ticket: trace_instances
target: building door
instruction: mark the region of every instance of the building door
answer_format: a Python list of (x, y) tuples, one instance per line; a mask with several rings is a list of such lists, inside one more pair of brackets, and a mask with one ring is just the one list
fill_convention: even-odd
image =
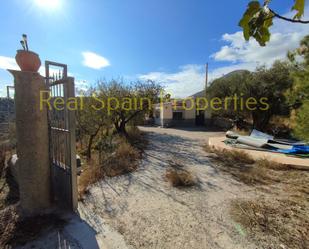
[(202, 110), (200, 110), (196, 112), (196, 125), (199, 126), (204, 126), (205, 124), (205, 112)]

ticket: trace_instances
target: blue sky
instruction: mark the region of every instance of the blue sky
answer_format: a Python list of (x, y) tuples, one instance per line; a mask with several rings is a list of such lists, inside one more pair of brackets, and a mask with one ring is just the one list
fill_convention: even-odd
[[(203, 89), (205, 75), (204, 64), (209, 62), (211, 80), (233, 70), (243, 68), (253, 70), (257, 64), (265, 64), (269, 65), (276, 59), (284, 58), (287, 50), (295, 48), (302, 37), (309, 33), (309, 25), (298, 25), (287, 24), (281, 21), (276, 21), (273, 30), (272, 40), (266, 48), (260, 48), (255, 41), (244, 42), (238, 23), (249, 1), (243, 0), (232, 1), (228, 0), (212, 1), (200, 0), (59, 0), (1, 0), (0, 15), (1, 19), (0, 28), (1, 32), (0, 41), (0, 95), (4, 95), (5, 85), (12, 85), (12, 79), (5, 68), (16, 68), (13, 58), (20, 47), (19, 41), (23, 32), (28, 35), (30, 49), (40, 54), (41, 60), (51, 60), (68, 64), (69, 72), (75, 77), (77, 87), (84, 88), (94, 83), (99, 79), (104, 78), (108, 79), (122, 77), (129, 81), (137, 79), (153, 79), (163, 84), (167, 90), (177, 97), (184, 97)], [(287, 1), (273, 0), (272, 8), (283, 14), (288, 12), (293, 1)]]

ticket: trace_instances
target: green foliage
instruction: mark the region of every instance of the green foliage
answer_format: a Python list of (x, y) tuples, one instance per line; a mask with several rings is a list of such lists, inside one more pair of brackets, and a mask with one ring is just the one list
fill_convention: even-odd
[[(117, 133), (127, 136), (126, 126), (128, 123), (135, 125), (138, 119), (143, 119), (146, 113), (152, 111), (152, 104), (156, 103), (161, 89), (161, 86), (152, 81), (144, 82), (137, 82), (130, 84), (120, 81), (113, 80), (109, 82), (99, 81), (97, 87), (91, 89), (84, 94), (83, 101), (81, 102), (77, 112), (77, 135), (81, 143), (85, 137), (88, 139), (87, 144), (87, 149), (86, 154), (88, 159), (91, 159), (91, 153), (93, 145), (97, 136), (104, 127), (107, 132), (110, 128), (113, 124)], [(106, 146), (103, 144), (95, 144), (97, 149)]]
[(299, 110), (298, 110), (296, 118), (296, 124), (297, 124), (294, 130), (294, 133), (297, 137), (309, 142), (309, 100), (308, 100), (304, 102)]
[[(231, 99), (228, 105), (228, 109), (224, 111), (216, 112), (217, 115), (230, 117), (234, 119), (241, 118), (253, 119), (253, 127), (259, 130), (264, 130), (268, 124), (272, 116), (276, 114), (282, 114), (286, 110), (288, 110), (286, 101), (285, 92), (292, 86), (292, 81), (289, 74), (290, 66), (288, 63), (276, 61), (270, 69), (264, 66), (257, 68), (256, 71), (251, 73), (247, 71), (237, 71), (214, 81), (208, 90), (208, 97), (211, 98), (218, 97), (226, 102), (228, 98), (232, 98), (236, 95), (243, 100), (243, 104), (247, 102), (245, 101), (253, 97), (257, 102), (255, 110), (246, 107), (246, 105), (242, 105), (240, 100), (238, 100), (236, 108), (233, 101)], [(267, 103), (269, 107), (266, 111), (265, 109), (265, 104), (260, 101), (263, 98), (267, 98)]]
[(127, 84), (121, 81), (113, 80), (109, 82), (102, 81), (98, 82), (98, 87), (97, 94), (100, 99), (106, 100), (110, 99), (110, 107), (108, 111), (108, 117), (112, 124), (114, 124), (116, 131), (119, 133), (127, 136), (126, 127), (127, 124), (131, 123), (135, 124), (139, 120), (144, 118), (145, 114), (152, 111), (152, 105), (158, 101), (159, 95), (162, 88), (161, 86), (152, 81), (142, 82), (138, 82)]
[[(107, 113), (106, 109), (99, 109), (98, 102), (92, 97), (95, 93), (95, 89), (91, 89), (82, 97), (83, 101), (79, 103), (80, 105), (78, 109), (76, 114), (77, 126), (77, 136), (81, 142), (85, 137), (88, 139), (87, 145), (87, 149), (86, 154), (88, 159), (92, 158), (91, 157), (91, 151), (93, 142), (95, 138), (99, 132), (103, 127), (107, 127), (111, 124), (107, 117)], [(97, 108), (92, 107), (98, 107)]]
[[(212, 99), (217, 97), (223, 100), (227, 97), (233, 97), (235, 93), (239, 96), (246, 91), (245, 87), (252, 75), (249, 71), (245, 70), (239, 70), (230, 73), (218, 79), (214, 80), (207, 90), (207, 95), (208, 99)], [(248, 115), (246, 110), (242, 110), (238, 104), (235, 108), (233, 101), (227, 104), (227, 110), (223, 109), (218, 111), (213, 110), (213, 114), (234, 119), (238, 117), (244, 118)]]
[(277, 115), (288, 114), (289, 109), (287, 101), (285, 96), (285, 92), (291, 87), (293, 82), (291, 78), (289, 73), (291, 69), (290, 65), (285, 62), (276, 61), (271, 68), (261, 67), (257, 69), (252, 78), (249, 82), (247, 86), (247, 93), (249, 93), (251, 97), (255, 97), (256, 99), (267, 98), (267, 102), (269, 106), (268, 110), (259, 110), (259, 108), (251, 112), (254, 125), (254, 127), (260, 130), (264, 130), (268, 124), (270, 120), (273, 115)]
[(292, 8), (296, 13), (293, 19), (286, 18), (281, 16), (269, 8), (268, 6), (271, 0), (264, 0), (264, 4), (262, 6), (259, 1), (251, 1), (248, 5), (246, 10), (242, 18), (239, 23), (239, 26), (242, 27), (244, 38), (248, 41), (252, 36), (261, 46), (265, 46), (270, 39), (271, 34), (269, 29), (273, 24), (273, 18), (277, 17), (283, 19), (287, 21), (293, 22), (293, 20), (300, 20), (304, 13), (305, 3), (306, 0), (296, 0)]
[(294, 19), (299, 19), (303, 16), (304, 12), (305, 4), (305, 0), (295, 0), (295, 3), (293, 7), (292, 6), (292, 10), (296, 10), (297, 12), (294, 17)]
[(294, 81), (293, 88), (289, 91), (287, 95), (292, 106), (297, 109), (296, 112), (296, 122), (294, 130), (296, 136), (302, 139), (309, 141), (309, 35), (305, 36), (300, 44), (300, 47), (294, 51), (288, 53), (288, 57), (290, 61), (293, 65), (293, 70), (291, 74)]
[(266, 44), (270, 39), (270, 35), (269, 28), (271, 27), (273, 23), (272, 21), (273, 15), (270, 11), (266, 11), (260, 4), (258, 1), (254, 1), (250, 2), (246, 11), (239, 23), (239, 26), (243, 28), (243, 33), (246, 40), (248, 41), (250, 37), (254, 37), (259, 43), (261, 46), (265, 46)]

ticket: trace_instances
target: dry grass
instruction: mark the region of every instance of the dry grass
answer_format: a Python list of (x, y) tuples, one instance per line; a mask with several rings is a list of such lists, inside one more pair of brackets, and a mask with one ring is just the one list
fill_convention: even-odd
[(115, 152), (106, 160), (103, 166), (103, 170), (106, 176), (112, 177), (132, 172), (133, 171), (138, 167), (138, 160), (141, 157), (140, 152), (127, 142), (123, 141), (117, 148)]
[(134, 126), (130, 126), (127, 131), (128, 135), (128, 141), (132, 146), (141, 151), (145, 151), (144, 150), (148, 143), (142, 131), (139, 130), (138, 127)]
[(104, 173), (102, 167), (101, 167), (93, 161), (89, 162), (88, 163), (88, 167), (83, 171), (78, 180), (78, 196), (79, 200), (83, 200), (83, 198), (88, 192), (88, 187), (98, 181), (104, 178)]
[(16, 206), (10, 206), (0, 212), (0, 248), (12, 248), (8, 246), (24, 245), (27, 242), (36, 239), (49, 229), (61, 229), (65, 223), (65, 221), (54, 214), (49, 214), (26, 218), (22, 219), (18, 214)]
[(208, 153), (212, 153), (210, 157), (218, 169), (230, 175), (238, 181), (242, 182), (248, 185), (266, 185), (271, 184), (282, 181), (279, 171), (289, 170), (289, 166), (284, 165), (277, 163), (269, 161), (266, 159), (261, 159), (256, 161), (245, 152), (235, 150), (217, 149), (213, 147), (205, 146), (204, 148)]
[(205, 147), (204, 145), (204, 150), (209, 153), (213, 153), (216, 154), (216, 159), (230, 164), (252, 164), (255, 162), (253, 158), (247, 153), (243, 151), (234, 150), (220, 149), (214, 148), (216, 147), (206, 145)]
[(237, 200), (232, 203), (231, 210), (231, 215), (235, 221), (242, 225), (249, 237), (251, 239), (262, 248), (278, 248), (301, 249), (305, 249), (309, 248), (309, 220), (308, 211), (309, 207), (308, 198), (299, 200), (290, 198), (286, 199), (275, 199), (273, 198), (268, 200), (264, 199), (260, 199), (252, 201), (244, 200), (241, 201)]
[(7, 148), (4, 148), (0, 149), (0, 201), (0, 210), (4, 209), (5, 208), (10, 205), (17, 203), (19, 200), (19, 193), (18, 186), (13, 177), (8, 167), (6, 167), (6, 160), (9, 156), (10, 152), (6, 150), (8, 149)]
[[(214, 165), (221, 171), (230, 175), (238, 181), (254, 187), (255, 192), (263, 195), (263, 197), (255, 200), (241, 200), (237, 199), (232, 202), (230, 213), (233, 219), (242, 226), (242, 230), (247, 235), (249, 239), (254, 241), (258, 248), (306, 249), (309, 248), (309, 218), (308, 214), (309, 210), (309, 192), (308, 188), (309, 178), (309, 172), (292, 169), (288, 166), (273, 162), (263, 159), (255, 161), (244, 153), (233, 150), (218, 150), (212, 147), (204, 147), (209, 154)], [(265, 185), (262, 187), (256, 187), (260, 185)]]
[(124, 139), (117, 138), (119, 139), (117, 148), (114, 152), (110, 154), (106, 154), (104, 159), (101, 165), (95, 155), (94, 155), (92, 160), (88, 162), (88, 166), (84, 170), (79, 179), (78, 185), (79, 191), (79, 199), (82, 200), (84, 196), (88, 193), (88, 187), (93, 184), (101, 180), (106, 176), (113, 177), (129, 173), (137, 169), (138, 165), (138, 161), (141, 157), (141, 153), (130, 144)]
[(288, 165), (286, 165), (270, 161), (266, 159), (260, 159), (256, 161), (256, 167), (262, 168), (271, 169), (279, 171), (281, 170), (281, 171), (293, 169)]
[(128, 127), (127, 131), (129, 139), (133, 140), (134, 141), (138, 141), (142, 140), (142, 132), (138, 129), (139, 128), (135, 126), (132, 126)]
[(183, 165), (178, 162), (174, 160), (169, 162), (169, 167), (166, 171), (165, 178), (175, 187), (189, 187), (197, 185), (197, 177), (193, 175), (193, 173), (186, 169)]

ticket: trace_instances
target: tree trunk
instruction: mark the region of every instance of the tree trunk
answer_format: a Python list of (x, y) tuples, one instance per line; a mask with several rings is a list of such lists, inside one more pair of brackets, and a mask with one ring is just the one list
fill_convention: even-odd
[(118, 134), (123, 135), (126, 137), (128, 137), (128, 135), (126, 131), (126, 123), (123, 119), (121, 122), (120, 120), (120, 125), (117, 121), (115, 124), (115, 127), (117, 131)]
[(260, 131), (264, 131), (269, 123), (270, 119), (272, 115), (272, 112), (268, 111), (253, 111), (252, 114), (253, 124), (253, 128), (258, 130)]
[(87, 152), (87, 159), (91, 159), (91, 150), (93, 141), (96, 135), (90, 135), (88, 143)]
[(92, 144), (94, 139), (97, 135), (100, 130), (101, 127), (98, 127), (94, 134), (91, 134), (89, 138), (87, 150), (87, 159), (91, 159), (91, 152)]

